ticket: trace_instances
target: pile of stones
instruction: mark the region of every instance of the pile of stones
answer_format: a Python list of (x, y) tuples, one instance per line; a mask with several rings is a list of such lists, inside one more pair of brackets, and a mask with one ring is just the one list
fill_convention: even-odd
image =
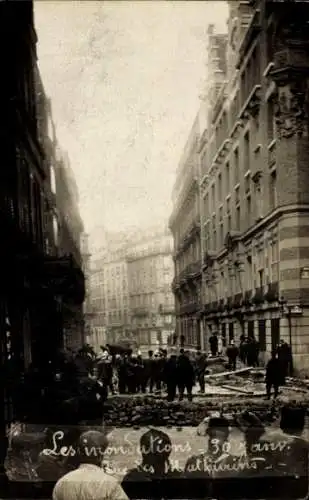
[[(106, 426), (127, 427), (138, 427), (150, 425), (172, 427), (197, 426), (207, 417), (212, 413), (218, 411), (222, 414), (227, 415), (233, 415), (245, 410), (253, 411), (264, 422), (271, 422), (279, 416), (280, 407), (285, 401), (278, 401), (276, 402), (264, 400), (241, 400), (221, 401), (217, 399), (190, 402), (185, 400), (181, 402), (167, 402), (165, 398), (147, 396), (133, 397), (131, 396), (119, 398), (115, 397), (107, 401), (104, 407), (104, 421)], [(298, 405), (302, 404), (307, 407), (307, 403), (294, 402)]]

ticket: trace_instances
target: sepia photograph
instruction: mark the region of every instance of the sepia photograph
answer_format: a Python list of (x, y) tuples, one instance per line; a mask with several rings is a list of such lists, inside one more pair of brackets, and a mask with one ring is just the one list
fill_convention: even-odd
[(0, 500), (198, 500), (306, 500), (309, 494), (309, 0), (0, 0), (2, 56), (0, 145), (3, 156), (0, 185), (0, 218), (4, 232), (1, 247), (4, 267), (0, 287), (1, 416), (0, 421)]

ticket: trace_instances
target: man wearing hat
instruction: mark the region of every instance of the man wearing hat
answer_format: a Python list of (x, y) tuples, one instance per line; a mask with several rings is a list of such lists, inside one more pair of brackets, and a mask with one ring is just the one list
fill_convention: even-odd
[(97, 500), (128, 500), (127, 496), (115, 478), (110, 475), (105, 473), (101, 465), (104, 453), (108, 445), (107, 437), (99, 431), (87, 431), (80, 436), (78, 449), (80, 465), (79, 468), (64, 475), (55, 485), (52, 496), (53, 500), (82, 500), (86, 499)]
[(171, 350), (169, 359), (166, 361), (164, 369), (164, 379), (167, 385), (167, 397), (168, 401), (174, 401), (176, 396), (177, 380), (177, 362), (176, 349), (172, 348)]

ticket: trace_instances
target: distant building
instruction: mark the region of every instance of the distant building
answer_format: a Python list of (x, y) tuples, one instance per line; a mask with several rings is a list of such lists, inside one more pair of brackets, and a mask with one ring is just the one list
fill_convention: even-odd
[(150, 349), (155, 349), (159, 347), (165, 348), (175, 334), (174, 307), (174, 298), (170, 288), (173, 276), (172, 239), (168, 231), (162, 232), (156, 233), (150, 238), (148, 233), (144, 241), (129, 249), (127, 255), (129, 296), (130, 302), (131, 326), (132, 336), (141, 350), (145, 352)]
[(128, 288), (128, 278), (126, 257), (126, 247), (117, 249), (113, 248), (102, 255), (91, 258), (90, 287), (90, 307), (91, 313), (89, 342), (95, 346), (108, 344), (114, 344), (127, 337), (130, 326), (130, 318)]

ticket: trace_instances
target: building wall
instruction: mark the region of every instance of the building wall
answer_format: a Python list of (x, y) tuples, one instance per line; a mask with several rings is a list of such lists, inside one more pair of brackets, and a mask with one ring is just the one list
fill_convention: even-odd
[(171, 284), (173, 276), (172, 242), (170, 235), (165, 232), (158, 235), (154, 238), (146, 239), (134, 247), (131, 247), (127, 255), (129, 295), (131, 318), (131, 329), (136, 343), (143, 352), (160, 347), (165, 348), (175, 332), (174, 317), (174, 299), (171, 290)]
[(172, 286), (175, 298), (176, 324), (176, 336), (179, 342), (187, 347), (196, 347), (200, 345), (201, 341), (200, 316), (201, 298), (201, 254), (200, 221), (199, 170), (199, 143), (200, 129), (199, 116), (196, 117), (177, 170), (176, 179), (173, 194), (173, 212), (170, 218), (169, 225), (173, 235), (174, 245), (174, 270), (175, 276)]
[[(304, 167), (308, 161), (308, 119), (305, 101), (308, 83), (301, 83), (297, 74), (289, 73), (287, 67), (291, 61), (301, 68), (307, 67), (309, 61), (302, 48), (307, 35), (307, 27), (301, 27), (302, 19), (307, 20), (308, 14), (301, 3), (292, 12), (261, 2), (252, 5), (234, 2), (229, 21), (226, 80), (208, 114), (208, 137), (203, 149), (201, 185), (202, 189), (205, 251), (203, 256), (205, 283), (204, 323), (208, 330), (218, 330), (226, 341), (234, 336), (238, 340), (241, 333), (257, 336), (265, 359), (281, 337), (291, 342), (296, 365), (301, 369), (306, 363), (307, 343), (307, 278), (302, 278), (302, 271), (306, 264), (305, 238), (306, 234), (304, 221), (308, 219), (308, 169)], [(293, 306), (300, 306), (301, 312), (294, 312)], [(301, 118), (294, 117), (299, 108)]]
[(110, 254), (108, 252), (103, 258), (93, 259), (90, 280), (90, 300), (92, 315), (91, 324), (92, 338), (95, 346), (98, 339), (105, 341), (99, 345), (108, 343), (114, 344), (121, 340), (126, 338), (130, 322), (130, 317), (128, 293), (127, 265), (122, 251)]

